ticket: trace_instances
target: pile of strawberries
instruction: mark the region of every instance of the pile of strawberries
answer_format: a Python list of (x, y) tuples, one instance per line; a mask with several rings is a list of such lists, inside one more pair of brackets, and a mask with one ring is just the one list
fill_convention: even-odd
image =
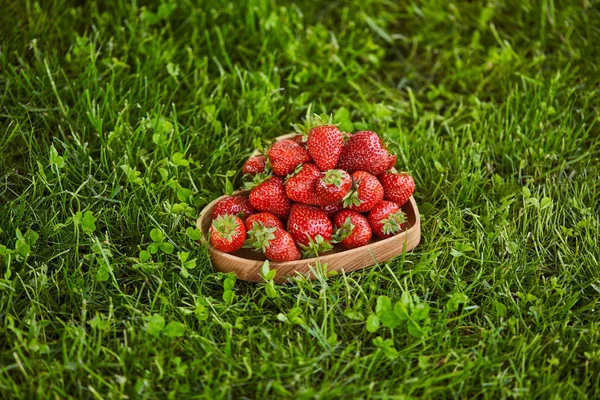
[(361, 131), (353, 134), (343, 133), (334, 125), (322, 125), (312, 128), (307, 134), (275, 142), (265, 155), (251, 157), (243, 166), (243, 173), (253, 179), (247, 185), (250, 196), (236, 195), (221, 199), (213, 208), (210, 241), (213, 247), (224, 252), (234, 252), (245, 246), (263, 253), (267, 259), (278, 262), (290, 261), (326, 253), (337, 243), (347, 249), (363, 246), (369, 243), (373, 234), (382, 238), (393, 236), (405, 228), (406, 217), (401, 208), (414, 192), (414, 180), (409, 174), (391, 172), (397, 157), (390, 154), (379, 136), (373, 131)]

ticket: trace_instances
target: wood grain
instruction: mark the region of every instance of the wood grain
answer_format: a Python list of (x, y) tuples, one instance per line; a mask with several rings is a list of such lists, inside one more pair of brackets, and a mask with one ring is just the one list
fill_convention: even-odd
[[(283, 283), (290, 277), (300, 274), (314, 280), (314, 275), (310, 270), (320, 258), (321, 264), (327, 264), (328, 270), (350, 272), (378, 264), (389, 260), (415, 248), (420, 241), (420, 214), (415, 200), (412, 196), (402, 209), (407, 215), (407, 229), (391, 238), (384, 239), (374, 238), (365, 246), (350, 250), (346, 250), (336, 244), (333, 251), (316, 258), (280, 263), (270, 262), (271, 269), (277, 269), (275, 280), (278, 283)], [(245, 249), (230, 254), (214, 249), (207, 240), (203, 239), (208, 247), (214, 267), (220, 272), (234, 272), (239, 279), (254, 282), (259, 282), (263, 281), (259, 274), (259, 270), (265, 259), (261, 254)], [(209, 204), (203, 209), (197, 222), (198, 227), (206, 239), (211, 222), (212, 210), (217, 202), (226, 196), (221, 196)], [(287, 134), (276, 139), (280, 140), (290, 138), (297, 134)], [(244, 191), (235, 192), (248, 197), (248, 192)]]

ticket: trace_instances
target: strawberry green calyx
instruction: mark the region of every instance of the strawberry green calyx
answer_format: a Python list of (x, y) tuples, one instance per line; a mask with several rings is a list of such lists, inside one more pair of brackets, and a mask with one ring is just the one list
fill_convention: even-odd
[(402, 230), (402, 224), (406, 222), (406, 214), (402, 210), (398, 210), (398, 211), (394, 213), (390, 213), (387, 217), (381, 221), (383, 225), (382, 231), (387, 235), (392, 235), (397, 233)]
[(271, 240), (275, 239), (274, 233), (276, 229), (275, 227), (265, 227), (262, 223), (255, 221), (252, 225), (252, 229), (247, 232), (247, 239), (244, 245), (245, 248), (249, 248), (255, 251), (262, 252), (264, 253), (270, 245)]
[(266, 156), (268, 152), (268, 146), (262, 145), (256, 149), (260, 155), (262, 155)]
[(355, 182), (355, 183), (351, 189), (344, 198), (343, 201), (343, 207), (345, 208), (352, 207), (352, 206), (356, 207), (360, 206), (361, 202), (361, 201), (358, 195), (358, 186), (359, 182)]
[(308, 132), (313, 128), (318, 126), (327, 125), (339, 125), (333, 123), (333, 115), (319, 115), (312, 112), (312, 103), (308, 106), (307, 110), (304, 123), (298, 124), (292, 124), (292, 128), (297, 132), (304, 135), (303, 143), (304, 141), (305, 143), (308, 136)]
[(268, 156), (267, 155), (267, 148), (264, 148), (264, 152), (262, 153), (265, 157), (265, 169), (264, 173), (270, 175), (272, 174), (271, 163), (271, 162)]
[(340, 188), (344, 181), (344, 172), (341, 170), (330, 170), (326, 172), (325, 171), (325, 176), (322, 181), (326, 184), (330, 185), (334, 185), (338, 188)]
[(356, 207), (360, 206), (361, 202), (361, 201), (358, 194), (358, 188), (360, 184), (361, 180), (362, 179), (357, 179), (359, 180), (354, 181), (352, 186), (343, 200), (343, 207), (345, 208), (352, 207)]
[(304, 164), (299, 164), (291, 174), (287, 175), (284, 181), (284, 184), (288, 184), (286, 183), (293, 177), (299, 174), (302, 170), (304, 166)]
[(343, 203), (344, 208), (352, 207), (352, 206), (356, 207), (360, 206), (361, 202), (358, 196), (357, 190), (353, 190), (348, 193), (348, 195), (344, 198)]
[(335, 233), (332, 236), (332, 243), (339, 243), (348, 237), (352, 234), (355, 228), (355, 227), (351, 222), (351, 218), (347, 217), (345, 220), (343, 225), (337, 229)]
[(327, 241), (319, 234), (314, 237), (314, 239), (307, 235), (310, 244), (306, 245), (300, 243), (299, 246), (302, 251), (303, 258), (309, 258), (316, 257), (323, 253), (333, 250), (333, 245)]
[(265, 172), (260, 173), (256, 175), (249, 181), (244, 183), (244, 186), (246, 190), (250, 190), (258, 186), (273, 176), (269, 170), (265, 170)]
[(219, 235), (227, 240), (231, 243), (233, 241), (233, 237), (236, 232), (237, 228), (236, 221), (236, 216), (232, 215), (220, 215), (212, 221), (213, 228)]

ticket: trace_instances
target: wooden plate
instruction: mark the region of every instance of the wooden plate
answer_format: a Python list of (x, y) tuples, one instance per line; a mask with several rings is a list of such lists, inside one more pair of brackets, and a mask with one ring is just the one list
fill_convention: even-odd
[[(407, 219), (406, 230), (390, 238), (384, 239), (374, 238), (365, 246), (345, 251), (340, 245), (334, 245), (334, 250), (319, 257), (321, 264), (327, 264), (328, 272), (332, 270), (350, 272), (378, 264), (389, 260), (415, 248), (420, 241), (420, 215), (415, 201), (413, 197), (401, 208), (406, 213)], [(259, 282), (263, 281), (259, 274), (259, 270), (265, 259), (263, 255), (247, 249), (242, 249), (234, 253), (227, 253), (216, 250), (206, 241), (213, 264), (218, 271), (225, 272), (234, 272), (239, 279), (254, 282)], [(318, 259), (312, 258), (281, 263), (271, 262), (270, 267), (277, 270), (275, 281), (279, 283), (285, 282), (287, 278), (299, 274), (306, 275), (310, 280), (314, 277), (309, 267), (314, 266)], [(222, 196), (214, 200), (203, 209), (197, 222), (197, 226), (203, 233), (204, 238), (208, 238), (208, 232), (211, 222), (211, 216), (213, 208), (218, 201), (227, 196)], [(280, 136), (278, 140), (289, 138), (295, 134)], [(247, 190), (234, 193), (248, 196)]]

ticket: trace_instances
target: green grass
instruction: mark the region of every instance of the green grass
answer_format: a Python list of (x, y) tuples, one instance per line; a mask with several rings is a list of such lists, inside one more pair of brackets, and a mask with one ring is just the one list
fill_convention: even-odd
[[(600, 398), (600, 4), (596, 1), (411, 1), (360, 0), (331, 2), (254, 0), (246, 2), (219, 0), (166, 2), (0, 0), (0, 28), (0, 245), (0, 396), (7, 398), (187, 398), (242, 398), (285, 397), (308, 398)], [(368, 127), (384, 135), (398, 156), (398, 168), (412, 172), (417, 184), (415, 196), (423, 214), (422, 243), (411, 253), (366, 270), (311, 282), (299, 279), (270, 291), (266, 285), (235, 281), (214, 272), (205, 247), (197, 245), (186, 232), (205, 204), (225, 191), (227, 171), (238, 171), (254, 147), (290, 130), (290, 124), (301, 122), (310, 103), (316, 112), (333, 114), (346, 130)], [(367, 318), (384, 299), (387, 295), (393, 303), (412, 296), (430, 310), (420, 336), (403, 321), (394, 328), (367, 329)], [(154, 242), (163, 243), (149, 261), (139, 254)], [(182, 269), (181, 251), (197, 261), (195, 269)], [(239, 186), (240, 172), (230, 178)]]

